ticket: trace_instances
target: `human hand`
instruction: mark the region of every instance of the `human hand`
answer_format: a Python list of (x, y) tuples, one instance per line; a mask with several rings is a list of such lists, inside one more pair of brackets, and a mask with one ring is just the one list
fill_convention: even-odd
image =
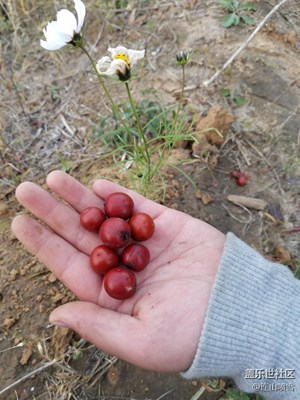
[[(50, 320), (54, 324), (71, 328), (83, 337), (105, 351), (140, 367), (158, 371), (184, 371), (190, 367), (196, 352), (212, 287), (223, 248), (225, 237), (219, 231), (206, 223), (180, 212), (155, 203), (134, 192), (106, 180), (99, 180), (94, 183), (92, 192), (66, 173), (59, 171), (54, 171), (47, 176), (47, 186), (65, 202), (60, 202), (49, 193), (33, 183), (24, 182), (16, 190), (17, 200), (43, 223), (24, 215), (15, 217), (12, 223), (12, 229), (15, 235), (29, 251), (38, 257), (80, 300), (60, 306), (51, 313)], [(146, 242), (151, 254), (151, 261), (147, 268), (137, 274), (137, 290), (134, 296), (124, 301), (113, 299), (106, 293), (102, 285), (102, 278), (89, 267), (89, 254), (100, 242), (99, 235), (85, 230), (81, 227), (79, 217), (81, 211), (89, 206), (103, 207), (105, 199), (109, 194), (117, 191), (127, 192), (133, 199), (135, 204), (135, 211), (145, 211), (155, 219), (155, 234)]]

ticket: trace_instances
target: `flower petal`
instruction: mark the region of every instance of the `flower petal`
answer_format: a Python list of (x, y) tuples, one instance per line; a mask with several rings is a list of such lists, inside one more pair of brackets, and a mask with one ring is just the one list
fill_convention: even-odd
[(128, 58), (128, 49), (126, 47), (122, 46), (118, 46), (115, 48), (108, 48), (108, 53), (109, 51), (113, 60), (118, 54), (125, 54)]
[(81, 0), (74, 0), (75, 6), (75, 8), (77, 12), (78, 20), (77, 27), (75, 31), (77, 33), (79, 33), (81, 31), (84, 21), (86, 12), (86, 8), (84, 4)]
[(46, 27), (46, 28), (43, 29), (43, 32), (47, 40), (54, 34), (58, 31), (58, 26), (57, 21), (53, 21), (49, 23), (48, 23)]
[(76, 32), (77, 24), (76, 17), (69, 11), (65, 9), (61, 9), (57, 14), (57, 16), (58, 30), (65, 33), (69, 34), (73, 37), (75, 30)]
[(50, 42), (42, 40), (40, 40), (40, 43), (41, 47), (42, 47), (47, 50), (57, 50), (66, 45), (66, 43), (62, 44), (54, 43), (55, 42)]
[(98, 60), (96, 67), (99, 74), (104, 74), (106, 71), (110, 66), (112, 62), (112, 61), (109, 56), (105, 56)]
[(134, 50), (128, 49), (124, 46), (119, 46), (115, 48), (107, 48), (111, 55), (111, 58), (106, 56), (101, 58), (98, 62), (96, 66), (99, 74), (109, 76), (114, 76), (118, 77), (122, 81), (126, 81), (130, 79), (131, 73), (131, 67), (136, 64), (139, 59), (143, 58), (145, 54), (145, 50), (138, 51)]
[(143, 58), (144, 58), (145, 54), (145, 50), (141, 50), (139, 51), (128, 49), (128, 53), (130, 65), (131, 67), (135, 65), (137, 62), (139, 60)]
[(125, 75), (128, 69), (128, 64), (124, 61), (121, 59), (116, 59), (112, 61), (110, 67), (108, 68), (104, 74), (109, 76), (116, 75), (118, 76), (120, 72), (120, 74)]
[(139, 60), (145, 57), (145, 50), (133, 50), (129, 49), (124, 46), (118, 46), (115, 48), (107, 48), (110, 53), (112, 58), (115, 59), (118, 55), (123, 54), (127, 56), (130, 66), (130, 67), (134, 66), (137, 62)]
[(47, 27), (43, 30), (46, 40), (47, 41), (41, 40), (40, 43), (43, 48), (50, 50), (55, 50), (60, 48), (64, 46), (72, 41), (75, 33), (79, 33), (82, 27), (84, 21), (86, 9), (84, 3), (80, 0), (74, 0), (74, 2), (78, 17), (78, 23), (76, 19), (73, 13), (72, 13), (66, 9), (62, 9), (57, 13), (56, 20), (48, 23)]
[(65, 44), (71, 41), (73, 36), (73, 34), (67, 33), (60, 31), (60, 29), (59, 25), (57, 21), (52, 21), (54, 22), (49, 23), (45, 29), (43, 31), (47, 41)]

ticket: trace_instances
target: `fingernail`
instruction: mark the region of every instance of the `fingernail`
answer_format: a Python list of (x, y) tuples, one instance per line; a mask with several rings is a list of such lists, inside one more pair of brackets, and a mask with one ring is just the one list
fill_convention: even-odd
[(60, 326), (64, 328), (68, 326), (67, 325), (64, 320), (63, 322), (61, 319), (59, 319), (55, 318), (54, 313), (51, 313), (49, 317), (49, 320), (50, 324), (57, 326)]
[(68, 327), (64, 321), (56, 320), (51, 318), (51, 315), (49, 318), (49, 322), (54, 325), (60, 327)]

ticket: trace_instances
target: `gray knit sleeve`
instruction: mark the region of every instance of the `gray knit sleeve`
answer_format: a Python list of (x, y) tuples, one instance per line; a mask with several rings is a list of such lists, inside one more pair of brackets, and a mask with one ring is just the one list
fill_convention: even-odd
[(227, 376), (233, 378), (240, 389), (249, 393), (256, 392), (262, 395), (265, 399), (280, 400), (300, 400), (300, 281), (295, 278), (290, 270), (285, 266), (268, 261), (261, 256), (257, 252), (230, 233), (226, 237), (225, 246), (212, 292), (196, 355), (190, 368), (181, 375), (187, 378)]

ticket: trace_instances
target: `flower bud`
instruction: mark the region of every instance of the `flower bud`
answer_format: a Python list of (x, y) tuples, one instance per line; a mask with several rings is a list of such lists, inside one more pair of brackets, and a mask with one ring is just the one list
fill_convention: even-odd
[(187, 53), (183, 51), (179, 51), (176, 55), (176, 63), (179, 65), (186, 65), (189, 60), (188, 54)]

